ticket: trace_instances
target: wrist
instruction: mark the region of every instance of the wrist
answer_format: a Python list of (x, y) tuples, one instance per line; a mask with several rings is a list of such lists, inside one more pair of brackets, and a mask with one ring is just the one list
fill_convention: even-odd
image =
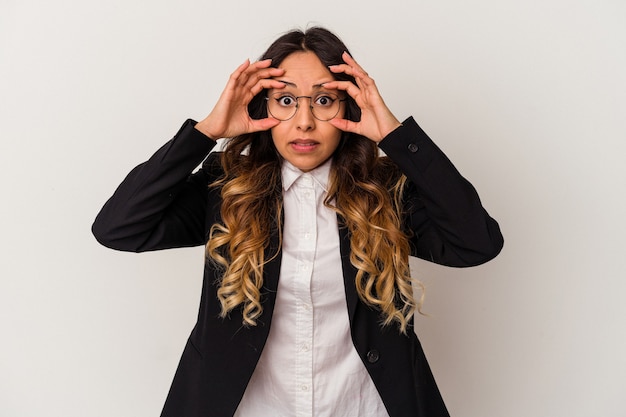
[(205, 119), (195, 124), (194, 128), (211, 140), (216, 142), (218, 138), (219, 140), (219, 135), (216, 135), (212, 132), (211, 132), (209, 123), (206, 122), (206, 119)]
[(388, 124), (381, 128), (380, 133), (380, 139), (376, 142), (379, 143), (384, 139), (391, 133), (401, 126), (402, 126), (402, 122), (401, 124), (397, 119), (393, 122)]

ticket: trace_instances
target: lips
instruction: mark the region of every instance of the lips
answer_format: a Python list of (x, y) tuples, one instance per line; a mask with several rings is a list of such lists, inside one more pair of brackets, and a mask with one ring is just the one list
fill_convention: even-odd
[(305, 152), (310, 151), (316, 148), (316, 147), (320, 143), (316, 141), (311, 139), (296, 139), (290, 142), (291, 147), (296, 151), (303, 152)]

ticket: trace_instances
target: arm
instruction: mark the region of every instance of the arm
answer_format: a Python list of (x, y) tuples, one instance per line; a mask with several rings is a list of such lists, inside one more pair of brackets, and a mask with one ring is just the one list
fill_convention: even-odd
[(149, 160), (139, 165), (130, 172), (101, 210), (92, 227), (92, 231), (97, 240), (103, 245), (114, 249), (137, 252), (175, 247), (193, 246), (203, 244), (205, 240), (206, 201), (208, 192), (208, 185), (211, 180), (208, 170), (202, 169), (192, 175), (191, 173), (202, 161), (216, 144), (194, 128), (195, 122), (188, 120), (181, 128), (175, 137), (158, 150)]
[(343, 53), (344, 64), (330, 66), (332, 73), (344, 73), (354, 77), (355, 82), (339, 81), (325, 83), (326, 88), (346, 91), (355, 101), (361, 110), (361, 120), (332, 119), (329, 123), (342, 130), (362, 135), (377, 143), (409, 179), (405, 198), (407, 211), (406, 226), (412, 233), (412, 255), (448, 266), (469, 266), (481, 264), (495, 257), (502, 248), (503, 239), (496, 222), (485, 211), (474, 188), (458, 172), (447, 158), (411, 118), (402, 125), (394, 116), (384, 102), (374, 81), (360, 65), (348, 54)]
[(449, 266), (461, 267), (479, 265), (495, 257), (500, 251), (503, 245), (503, 238), (497, 223), (482, 206), (476, 190), (456, 169), (443, 153), (422, 130), (413, 119), (409, 118), (404, 123), (379, 142), (379, 146), (409, 179), (405, 192), (406, 212), (406, 225), (412, 232), (412, 255), (430, 261)]
[(168, 248), (200, 245), (205, 243), (208, 187), (221, 173), (214, 157), (209, 157), (210, 162), (203, 164), (203, 169), (191, 176), (192, 171), (206, 156), (215, 145), (214, 139), (229, 137), (269, 129), (280, 122), (271, 118), (253, 119), (249, 116), (247, 108), (251, 99), (264, 88), (283, 88), (284, 84), (270, 78), (283, 74), (284, 70), (269, 68), (271, 60), (259, 61), (252, 64), (247, 59), (231, 75), (218, 101), (209, 115), (199, 123), (188, 120), (173, 139), (160, 149), (147, 161), (131, 171), (99, 213), (91, 229), (97, 240), (104, 245), (115, 249), (136, 252)]

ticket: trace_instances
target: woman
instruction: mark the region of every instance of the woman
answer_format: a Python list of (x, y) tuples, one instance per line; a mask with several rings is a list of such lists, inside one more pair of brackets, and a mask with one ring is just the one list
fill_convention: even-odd
[[(348, 53), (344, 44), (328, 30), (317, 28), (287, 33), (274, 42), (258, 62), (246, 62), (236, 69), (211, 113), (201, 122), (187, 121), (173, 139), (127, 176), (97, 217), (92, 232), (103, 245), (120, 250), (139, 251), (198, 245), (206, 245), (204, 281), (198, 319), (184, 351), (161, 416), (426, 416), (448, 415), (412, 326), (413, 314), (421, 302), (414, 299), (408, 261), (410, 255), (445, 265), (461, 267), (481, 264), (498, 255), (503, 243), (497, 223), (485, 212), (475, 191), (411, 118), (400, 123), (385, 105), (374, 82)], [(230, 138), (224, 151), (208, 154), (218, 138)], [(193, 169), (204, 160), (201, 170), (192, 174)], [(379, 147), (388, 157), (378, 156)]]

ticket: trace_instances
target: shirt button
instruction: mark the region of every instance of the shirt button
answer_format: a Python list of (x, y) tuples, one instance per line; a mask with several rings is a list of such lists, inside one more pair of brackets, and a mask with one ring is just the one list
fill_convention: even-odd
[(301, 350), (304, 352), (308, 352), (309, 350), (309, 346), (305, 344), (303, 344)]
[(414, 144), (416, 143), (412, 143), (408, 145), (408, 150), (413, 153), (416, 153), (419, 149), (418, 145)]
[(302, 385), (301, 388), (302, 391), (308, 391), (308, 386), (306, 385)]
[(380, 356), (379, 352), (377, 350), (373, 349), (367, 353), (367, 359), (369, 363), (375, 363), (379, 360)]
[(307, 232), (305, 233), (304, 234), (304, 239), (309, 240), (311, 236), (312, 235), (308, 232)]

